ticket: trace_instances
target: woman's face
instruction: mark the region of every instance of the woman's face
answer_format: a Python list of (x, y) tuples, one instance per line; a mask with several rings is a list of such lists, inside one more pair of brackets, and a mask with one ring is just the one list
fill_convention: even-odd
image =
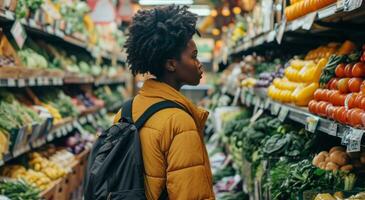
[(176, 72), (177, 77), (181, 83), (189, 85), (198, 85), (200, 82), (200, 78), (201, 80), (203, 72), (202, 70), (203, 66), (200, 62), (197, 57), (198, 52), (197, 49), (195, 42), (191, 39), (188, 43), (186, 48), (182, 53), (180, 60), (177, 61)]

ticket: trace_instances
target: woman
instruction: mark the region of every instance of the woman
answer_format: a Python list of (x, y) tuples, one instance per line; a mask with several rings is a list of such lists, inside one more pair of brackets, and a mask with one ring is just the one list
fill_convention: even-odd
[[(133, 101), (132, 116), (135, 122), (148, 107), (158, 102), (166, 100), (173, 101), (183, 106), (187, 112), (180, 109), (172, 108), (159, 111), (148, 120), (140, 131), (140, 136), (145, 172), (145, 188), (147, 199), (157, 200), (166, 187), (169, 199), (174, 200), (188, 200), (215, 199), (212, 187), (212, 180), (208, 155), (203, 140), (203, 128), (209, 113), (198, 108), (178, 91), (184, 85), (198, 85), (202, 76), (202, 65), (197, 58), (198, 51), (192, 37), (197, 32), (195, 28), (197, 16), (188, 11), (187, 7), (171, 6), (155, 8), (150, 10), (141, 10), (134, 17), (129, 30), (129, 36), (126, 42), (127, 60), (133, 75), (149, 73), (157, 78), (147, 80)], [(118, 112), (114, 120), (115, 124), (121, 117), (121, 112)]]

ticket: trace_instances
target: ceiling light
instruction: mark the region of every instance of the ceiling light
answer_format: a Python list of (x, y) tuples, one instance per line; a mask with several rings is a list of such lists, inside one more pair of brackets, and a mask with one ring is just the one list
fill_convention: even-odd
[(210, 14), (212, 17), (216, 17), (218, 14), (217, 10), (215, 9), (213, 10), (212, 10)]
[(241, 13), (241, 8), (239, 7), (234, 7), (233, 9), (233, 13), (237, 15)]
[(200, 16), (209, 16), (211, 12), (210, 7), (206, 5), (192, 5), (191, 7), (190, 5), (189, 11), (196, 14)]
[(226, 17), (230, 16), (230, 10), (226, 7), (225, 6), (222, 10), (222, 15)]
[(194, 3), (193, 0), (139, 0), (139, 4), (142, 5), (164, 5), (171, 4), (186, 5), (190, 5)]

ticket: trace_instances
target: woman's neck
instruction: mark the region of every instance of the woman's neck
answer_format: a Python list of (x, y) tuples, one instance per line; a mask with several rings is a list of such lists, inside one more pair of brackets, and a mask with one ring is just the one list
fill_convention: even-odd
[(175, 90), (180, 91), (181, 88), (183, 84), (178, 81), (174, 78), (170, 76), (165, 76), (161, 78), (157, 78), (158, 81), (165, 83), (174, 88)]

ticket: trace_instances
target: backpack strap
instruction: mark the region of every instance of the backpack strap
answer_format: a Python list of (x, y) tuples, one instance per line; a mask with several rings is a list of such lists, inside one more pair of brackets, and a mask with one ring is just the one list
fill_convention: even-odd
[(120, 120), (121, 119), (123, 118), (123, 117), (127, 119), (131, 122), (133, 122), (132, 115), (132, 106), (134, 98), (133, 98), (129, 100), (124, 103), (122, 107), (122, 112)]
[(177, 108), (185, 111), (185, 109), (181, 106), (175, 102), (166, 100), (167, 101), (162, 101), (155, 104), (148, 108), (143, 114), (135, 123), (135, 125), (137, 128), (138, 129), (142, 128), (142, 127), (149, 118), (157, 112), (164, 109), (171, 108)]

